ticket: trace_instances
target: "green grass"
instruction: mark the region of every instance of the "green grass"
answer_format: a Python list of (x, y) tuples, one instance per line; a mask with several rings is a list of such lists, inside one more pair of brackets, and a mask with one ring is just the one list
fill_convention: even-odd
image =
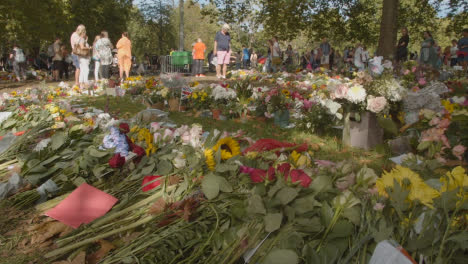
[[(296, 129), (282, 129), (274, 125), (271, 120), (262, 121), (264, 120), (251, 119), (241, 122), (238, 120), (215, 120), (211, 118), (203, 117), (196, 117), (190, 112), (171, 112), (169, 118), (175, 123), (179, 125), (190, 125), (196, 123), (202, 125), (205, 131), (210, 131), (216, 129), (222, 131), (235, 132), (239, 130), (244, 131), (246, 135), (254, 139), (267, 138), (271, 138), (284, 141), (300, 143), (305, 142), (313, 144), (317, 144), (320, 148), (314, 152), (314, 158), (336, 161), (351, 160), (358, 164), (365, 165), (376, 170), (377, 173), (381, 173), (384, 169), (388, 169), (392, 164), (388, 159), (391, 155), (387, 147), (383, 145), (378, 147), (374, 150), (370, 151), (348, 147), (341, 144), (341, 131), (337, 130), (330, 135), (322, 136), (315, 135)], [(147, 108), (142, 102), (134, 100), (129, 96), (119, 97), (113, 97), (100, 96), (81, 99), (81, 103), (104, 110), (107, 108), (111, 115), (123, 118), (130, 118), (142, 110)]]
[(74, 102), (79, 103), (87, 105), (85, 106), (94, 107), (100, 109), (107, 112), (113, 116), (117, 116), (125, 118), (131, 117), (135, 115), (142, 110), (146, 109), (146, 106), (143, 102), (132, 99), (131, 96), (115, 97), (102, 95), (104, 96), (92, 97), (83, 97)]

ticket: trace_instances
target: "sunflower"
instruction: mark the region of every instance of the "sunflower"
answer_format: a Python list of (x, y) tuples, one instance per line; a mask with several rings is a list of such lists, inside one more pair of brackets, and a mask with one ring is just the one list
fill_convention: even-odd
[(408, 198), (410, 201), (419, 200), (423, 204), (427, 206), (432, 208), (432, 200), (440, 195), (436, 190), (432, 188), (423, 181), (418, 174), (409, 169), (398, 165), (397, 167), (390, 172), (385, 172), (382, 177), (377, 180), (376, 185), (379, 195), (383, 196), (388, 197), (387, 188), (393, 188), (395, 179), (404, 189), (409, 190)]
[(290, 96), (290, 94), (289, 90), (284, 89), (281, 91), (282, 93), (283, 94), (286, 96)]
[(217, 152), (220, 148), (221, 150), (221, 157), (223, 160), (227, 160), (241, 153), (239, 144), (237, 141), (230, 137), (226, 137), (219, 140), (216, 145), (212, 148), (214, 152)]
[(205, 149), (204, 153), (206, 160), (206, 164), (209, 170), (214, 171), (215, 167), (216, 164), (214, 159), (213, 150), (211, 149)]

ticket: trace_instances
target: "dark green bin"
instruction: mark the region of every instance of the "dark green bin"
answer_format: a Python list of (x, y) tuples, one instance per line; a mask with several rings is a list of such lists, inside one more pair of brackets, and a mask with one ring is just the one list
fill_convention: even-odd
[(171, 56), (172, 56), (172, 65), (181, 66), (188, 64), (192, 64), (192, 53), (188, 51), (174, 51)]

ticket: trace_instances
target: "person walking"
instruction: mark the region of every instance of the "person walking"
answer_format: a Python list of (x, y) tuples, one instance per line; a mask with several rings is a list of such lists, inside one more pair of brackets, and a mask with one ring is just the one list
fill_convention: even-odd
[(216, 53), (218, 63), (216, 66), (217, 79), (218, 78), (226, 79), (227, 66), (229, 65), (232, 50), (231, 49), (231, 37), (229, 33), (230, 27), (228, 24), (223, 24), (221, 31), (217, 32), (215, 37), (214, 46), (214, 50)]
[(54, 56), (52, 57), (53, 69), (52, 73), (53, 79), (54, 81), (58, 81), (60, 76), (59, 75), (62, 70), (63, 72), (63, 65), (62, 61), (63, 59), (63, 55), (61, 47), (61, 42), (60, 38), (57, 38), (53, 45)]
[(329, 69), (330, 67), (330, 58), (331, 46), (328, 41), (326, 37), (325, 36), (322, 40), (322, 42), (319, 47), (320, 47), (321, 53), (320, 63), (322, 68), (323, 67)]
[(354, 52), (354, 64), (358, 71), (363, 71), (365, 67), (365, 66), (363, 58), (363, 49), (361, 43), (358, 43), (355, 51)]
[(363, 46), (362, 49), (362, 60), (364, 64), (365, 68), (367, 68), (368, 67), (368, 63), (370, 58), (369, 51), (368, 51), (366, 46)]
[(402, 28), (401, 32), (402, 36), (400, 38), (398, 42), (397, 49), (396, 60), (397, 64), (399, 64), (406, 61), (408, 56), (408, 46), (410, 39), (409, 37), (407, 28)]
[(251, 55), (250, 58), (250, 62), (251, 68), (255, 69), (257, 68), (258, 56), (256, 52), (254, 51), (256, 50), (253, 50)]
[(455, 40), (452, 40), (452, 46), (450, 48), (450, 66), (453, 67), (457, 65), (457, 55), (458, 49), (457, 44), (457, 40), (453, 39)]
[(97, 50), (96, 44), (99, 40), (101, 37), (100, 35), (96, 35), (93, 43), (92, 52), (92, 59), (94, 62), (94, 72), (95, 82), (97, 82), (99, 81), (99, 77), (100, 61)]
[(271, 51), (272, 59), (272, 65), (273, 71), (274, 73), (278, 71), (281, 65), (282, 61), (280, 56), (281, 54), (281, 50), (279, 44), (277, 40), (277, 37), (273, 37), (272, 40), (272, 53)]
[(462, 32), (463, 34), (463, 38), (461, 38), (458, 42), (458, 55), (459, 63), (462, 67), (463, 66), (464, 71), (466, 71), (468, 66), (468, 28), (464, 28)]
[(21, 77), (25, 80), (26, 80), (26, 58), (24, 53), (22, 49), (16, 44), (14, 44), (13, 47), (12, 53), (10, 54), (10, 58), (13, 62), (13, 68), (17, 81), (19, 82), (22, 80)]
[(72, 64), (72, 60), (71, 55), (64, 44), (62, 43), (61, 47), (62, 59), (62, 71), (59, 72), (59, 75), (60, 79), (63, 79), (63, 75), (65, 75), (65, 80), (68, 80), (69, 78), (69, 65)]
[(96, 50), (97, 54), (96, 54), (99, 59), (100, 65), (99, 70), (101, 78), (105, 79), (106, 80), (110, 79), (110, 66), (113, 62), (112, 50), (113, 46), (111, 42), (108, 37), (108, 32), (106, 31), (102, 31), (101, 33), (101, 37), (96, 43)]
[(242, 68), (244, 69), (248, 69), (248, 67), (250, 59), (250, 55), (249, 51), (245, 45), (243, 47), (242, 53), (243, 52), (242, 62), (243, 66)]
[(193, 47), (194, 69), (193, 75), (194, 74), (196, 78), (197, 77), (206, 77), (203, 73), (203, 66), (205, 55), (206, 49), (206, 45), (203, 43), (201, 38), (197, 38), (197, 42)]
[(131, 59), (132, 57), (131, 51), (132, 45), (127, 32), (123, 32), (122, 35), (121, 39), (117, 42), (116, 48), (118, 49), (117, 55), (118, 59), (119, 69), (120, 78), (123, 82), (124, 78), (124, 71), (127, 79), (128, 78), (130, 74), (130, 72), (132, 61)]
[(75, 31), (71, 36), (70, 40), (72, 53), (71, 55), (72, 59), (72, 62), (75, 68), (75, 85), (79, 85), (80, 68), (78, 55), (75, 52), (77, 51), (78, 43), (79, 42), (81, 37), (80, 36), (85, 30), (85, 26), (81, 24), (80, 24)]
[(86, 34), (86, 30), (85, 30), (80, 34), (80, 38), (78, 42), (78, 49), (76, 49), (76, 52), (78, 56), (80, 69), (79, 82), (80, 88), (88, 88), (89, 69), (90, 57), (90, 51), (91, 49), (88, 43), (88, 37)]
[(288, 46), (285, 52), (286, 57), (285, 60), (285, 65), (289, 66), (293, 64), (294, 55), (294, 51), (291, 45), (288, 45)]
[(435, 69), (437, 68), (437, 64), (438, 60), (437, 52), (435, 48), (435, 42), (432, 37), (431, 33), (429, 31), (425, 31), (424, 34), (424, 40), (421, 45), (420, 56), (420, 63), (424, 66), (429, 66)]
[(335, 57), (335, 49), (333, 48), (332, 47), (329, 55), (329, 69), (332, 70), (333, 68)]

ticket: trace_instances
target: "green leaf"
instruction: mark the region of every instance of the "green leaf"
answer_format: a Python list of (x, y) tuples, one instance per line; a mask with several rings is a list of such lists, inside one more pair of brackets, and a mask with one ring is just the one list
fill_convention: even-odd
[(217, 182), (218, 180), (219, 187), (222, 192), (227, 192), (229, 193), (233, 191), (233, 189), (231, 185), (225, 178), (220, 176), (216, 176)]
[(314, 217), (310, 218), (296, 218), (295, 221), (300, 231), (311, 233), (315, 233), (319, 232), (323, 229), (323, 225), (321, 224), (320, 219), (319, 217)]
[(262, 198), (258, 195), (254, 194), (256, 195), (252, 195), (248, 200), (248, 211), (249, 213), (258, 214), (266, 214), (266, 210), (264, 206)]
[(360, 224), (360, 216), (361, 218), (360, 208), (359, 206), (355, 206), (350, 208), (345, 208), (343, 211), (343, 217), (344, 217), (351, 221), (353, 224), (358, 225)]
[(67, 137), (67, 135), (63, 132), (58, 132), (52, 136), (51, 141), (51, 149), (53, 150), (57, 150), (65, 144)]
[(281, 213), (269, 213), (271, 214), (267, 214), (264, 218), (265, 226), (265, 231), (268, 232), (272, 232), (280, 228), (283, 217), (283, 214)]
[(109, 153), (102, 151), (98, 151), (98, 150), (94, 148), (90, 148), (89, 153), (92, 157), (100, 158), (104, 157)]
[(165, 160), (161, 160), (158, 164), (157, 169), (158, 175), (166, 175), (170, 173), (172, 171), (173, 167), (170, 161)]
[(459, 245), (461, 249), (466, 250), (468, 249), (468, 231), (463, 231), (459, 233), (448, 238), (447, 241), (451, 241), (455, 242)]
[(352, 223), (346, 220), (339, 220), (335, 225), (328, 236), (329, 239), (341, 237), (347, 237), (352, 235), (353, 233), (354, 227)]
[(391, 118), (385, 118), (382, 116), (378, 116), (377, 119), (379, 124), (385, 131), (394, 135), (398, 135), (398, 128)]
[(264, 264), (295, 264), (299, 263), (299, 258), (297, 254), (293, 250), (281, 249), (273, 249), (265, 258)]
[(427, 149), (431, 146), (432, 142), (428, 141), (424, 141), (420, 143), (417, 148), (418, 151), (423, 151)]
[(332, 180), (330, 176), (326, 176), (322, 175), (323, 176), (319, 176), (314, 179), (312, 184), (311, 185), (311, 189), (315, 191), (316, 192), (322, 192), (327, 191), (333, 189), (332, 184)]
[(220, 190), (219, 181), (215, 176), (206, 176), (202, 181), (201, 187), (203, 192), (208, 199), (213, 199), (217, 197), (219, 193)]
[(310, 195), (308, 196), (296, 199), (292, 204), (292, 205), (298, 214), (303, 214), (307, 212), (313, 211), (315, 207), (320, 207), (321, 205), (319, 202), (314, 199), (314, 195)]
[(144, 175), (150, 175), (153, 171), (156, 165), (154, 164), (156, 163), (151, 163), (151, 164), (143, 169), (142, 168), (141, 174)]
[(295, 189), (290, 187), (287, 187), (283, 188), (278, 192), (276, 196), (283, 205), (285, 205), (289, 203), (295, 199), (293, 198), (296, 198), (298, 194), (298, 190)]

